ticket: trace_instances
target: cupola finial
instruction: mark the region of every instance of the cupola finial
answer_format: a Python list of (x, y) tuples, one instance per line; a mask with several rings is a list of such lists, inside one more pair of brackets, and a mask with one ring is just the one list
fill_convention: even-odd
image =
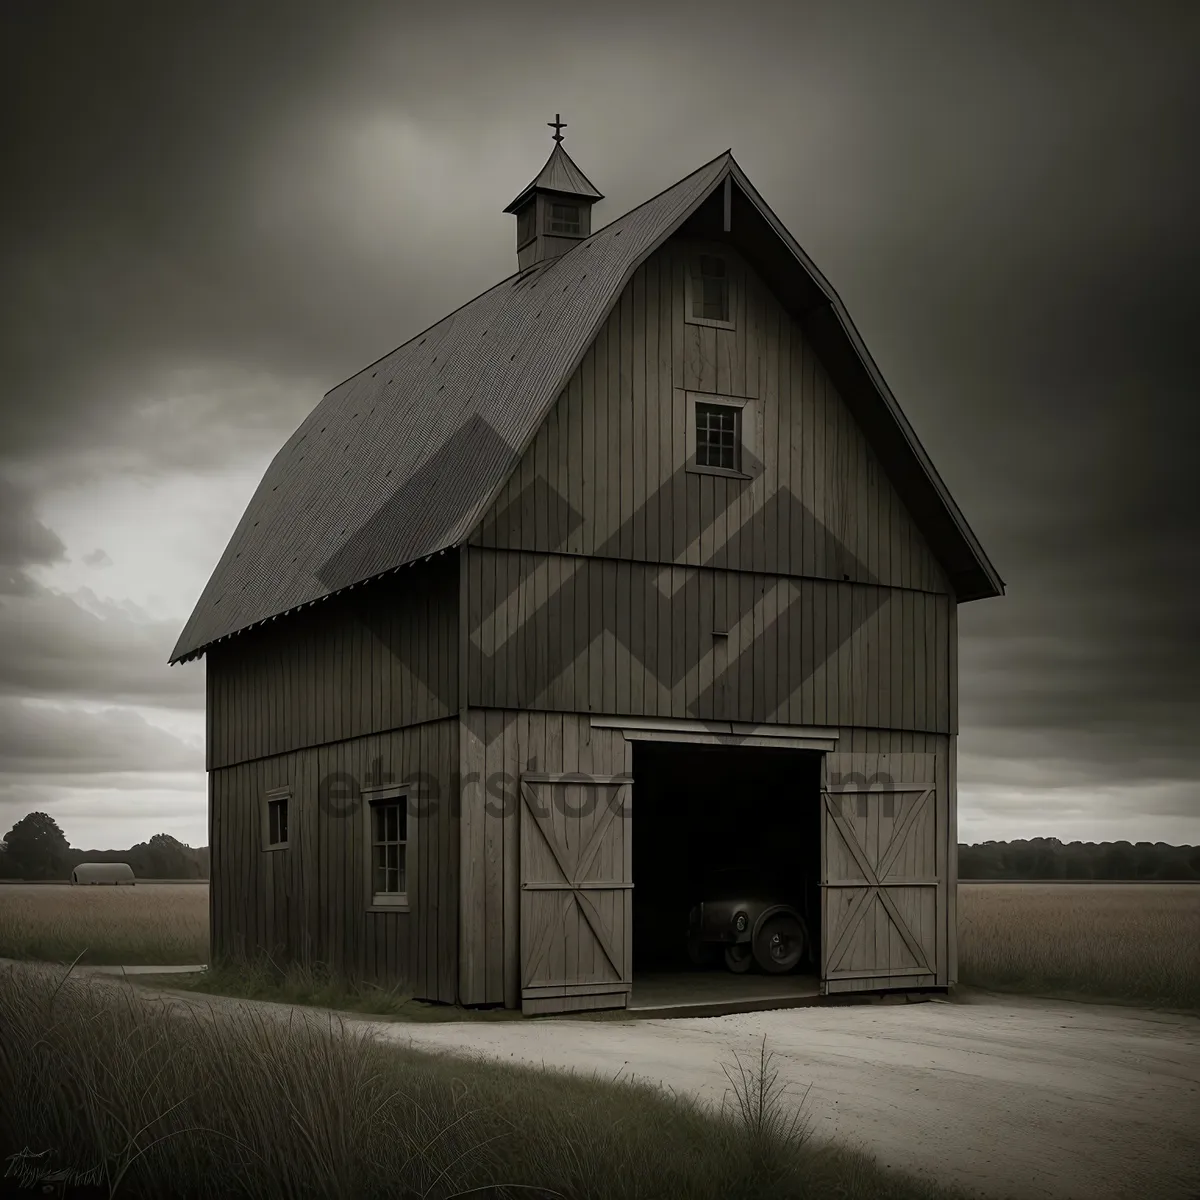
[(518, 264), (520, 270), (566, 253), (591, 235), (591, 207), (603, 197), (572, 160), (561, 144), (566, 124), (557, 113), (554, 121), (546, 123), (553, 131), (554, 147), (540, 172), (504, 211), (516, 215)]

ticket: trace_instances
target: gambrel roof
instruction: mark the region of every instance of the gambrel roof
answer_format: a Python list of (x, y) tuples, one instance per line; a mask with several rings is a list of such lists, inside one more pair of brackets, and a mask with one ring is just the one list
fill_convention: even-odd
[(798, 320), (963, 601), (1003, 594), (1003, 584), (943, 483), (871, 359), (838, 297), (726, 152), (563, 254), (510, 277), (330, 391), (275, 456), (177, 642), (169, 661), (187, 660), (225, 637), (463, 543), (486, 513), (639, 265), (685, 223), (727, 203), (732, 216), (727, 240), (745, 256)]

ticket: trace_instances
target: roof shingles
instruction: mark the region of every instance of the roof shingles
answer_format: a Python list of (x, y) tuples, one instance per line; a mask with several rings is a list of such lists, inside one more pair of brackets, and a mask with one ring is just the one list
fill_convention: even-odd
[(328, 393), (274, 458), (178, 640), (170, 661), (191, 658), (222, 638), (457, 544), (469, 534), (512, 469), (640, 261), (706, 197), (731, 160), (728, 151), (666, 191), (594, 234), (565, 254), (505, 280)]
[(872, 361), (836, 294), (763, 201), (727, 152), (561, 255), (500, 283), (329, 392), (274, 458), (175, 646), (171, 662), (192, 658), (220, 639), (462, 543), (484, 515), (640, 263), (681, 225), (727, 176), (751, 200), (792, 273), (820, 298), (827, 316), (809, 314), (841, 368), (898, 472), (914, 512), (923, 512), (927, 535), (945, 563), (955, 564), (963, 599), (1003, 594), (1002, 582), (950, 496)]

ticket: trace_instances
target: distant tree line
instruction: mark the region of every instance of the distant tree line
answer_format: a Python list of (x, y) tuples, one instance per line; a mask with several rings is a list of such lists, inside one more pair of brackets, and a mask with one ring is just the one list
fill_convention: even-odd
[(16, 823), (0, 844), (0, 879), (45, 880), (69, 880), (73, 868), (80, 862), (127, 862), (138, 879), (207, 879), (209, 874), (209, 851), (207, 847), (193, 848), (164, 833), (155, 834), (150, 839), (124, 850), (84, 850), (71, 847), (56, 822), (45, 813), (31, 813)]
[[(958, 844), (960, 880), (1044, 880), (1177, 881), (1200, 880), (1200, 847), (1145, 842), (1065, 843), (1053, 837), (1007, 842), (988, 841), (977, 845)], [(0, 844), (0, 879), (67, 880), (74, 866), (83, 861), (122, 861), (130, 865), (136, 877), (150, 879), (205, 879), (209, 878), (209, 847), (193, 848), (162, 832), (126, 850), (83, 850), (70, 847), (55, 820), (43, 813), (32, 813), (16, 823)]]
[(1200, 879), (1200, 847), (1171, 845), (1161, 842), (1063, 842), (1055, 838), (1036, 838), (1009, 842), (988, 841), (977, 845), (959, 844), (959, 880), (1090, 880), (1131, 881), (1141, 880), (1183, 881)]

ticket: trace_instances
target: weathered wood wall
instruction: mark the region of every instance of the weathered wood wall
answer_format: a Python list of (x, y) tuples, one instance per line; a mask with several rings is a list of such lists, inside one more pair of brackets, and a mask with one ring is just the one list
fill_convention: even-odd
[[(323, 962), (349, 978), (386, 982), (408, 981), (417, 996), (451, 1002), (455, 999), (459, 892), (457, 811), (458, 719), (452, 718), (221, 767), (210, 771), (211, 912), (214, 958), (251, 956), (263, 949), (279, 959)], [(360, 788), (382, 780), (405, 782), (418, 776), (422, 782), (416, 844), (410, 854), (416, 892), (410, 912), (367, 912)], [(268, 789), (291, 787), (289, 848), (263, 852), (260, 840), (260, 799)]]
[(893, 728), (945, 733), (950, 729), (948, 660), (952, 598), (943, 593), (720, 570), (475, 548), (468, 550), (468, 610), (467, 693), (473, 706), (826, 725)]
[[(914, 958), (882, 901), (876, 897), (855, 925), (852, 915), (866, 888), (846, 884), (861, 876), (858, 862), (831, 821), (825, 820), (822, 878), (827, 887), (824, 899), (822, 950), (831, 974), (826, 983), (827, 993), (947, 986), (950, 945), (956, 943), (956, 929), (949, 924), (948, 856), (956, 841), (956, 831), (949, 825), (947, 737), (928, 738), (935, 748), (918, 751), (849, 750), (846, 746), (824, 757), (825, 780), (836, 785), (857, 774), (859, 786), (870, 785), (865, 814), (858, 812), (854, 795), (835, 796), (843, 818), (871, 866), (877, 866), (898, 837), (897, 855), (878, 879), (933, 970), (917, 971)], [(921, 803), (915, 794), (890, 795), (890, 785), (931, 784), (931, 795)], [(880, 801), (887, 794), (894, 804), (890, 813), (885, 812)], [(904, 820), (910, 805), (918, 814), (910, 824)], [(850, 744), (856, 741), (882, 741), (878, 739), (847, 739)]]
[[(948, 645), (952, 597), (946, 577), (803, 334), (747, 263), (732, 252), (734, 330), (691, 324), (685, 320), (684, 270), (693, 241), (675, 238), (640, 267), (473, 538), (468, 560), (466, 703), (479, 706), (751, 720), (950, 732)], [(760, 461), (748, 481), (687, 471), (688, 391), (708, 391), (752, 398), (747, 414)]]
[[(207, 740), (210, 796), (211, 922), (214, 955), (252, 955), (264, 949), (275, 957), (323, 961), (350, 978), (408, 982), (420, 997), (454, 1000), (457, 968), (458, 848), (456, 793), (459, 677), (458, 564), (449, 554), (294, 614), (209, 649), (207, 668)], [(397, 783), (419, 773), (436, 795), (417, 823), (415, 855), (416, 898), (409, 913), (367, 913), (358, 789), (365, 786), (377, 760)], [(259, 831), (264, 791), (290, 785), (291, 845), (285, 850), (262, 851)], [(323, 803), (322, 788), (335, 790)]]
[(449, 553), (292, 614), (212, 647), (207, 651), (207, 767), (213, 769), (309, 747), (320, 746), (452, 715), (458, 708), (458, 568), (455, 556)]
[[(936, 945), (938, 984), (957, 976), (953, 891), (955, 861), (956, 604), (947, 579), (868, 442), (843, 404), (802, 331), (747, 264), (734, 254), (734, 330), (686, 322), (684, 268), (694, 241), (671, 241), (641, 266), (470, 543), (462, 586), (467, 640), (464, 686), (469, 712), (462, 742), (463, 769), (515, 774), (533, 752), (542, 770), (559, 770), (558, 727), (596, 739), (584, 713), (706, 718), (838, 728), (840, 753), (937, 756), (937, 901), (913, 916)], [(515, 1002), (517, 950), (516, 818), (488, 815), (477, 800), (464, 805), (462, 991), (473, 1002)], [(727, 478), (687, 470), (688, 391), (749, 397), (751, 480)], [(623, 746), (606, 742), (595, 772), (624, 770)]]
[[(460, 951), (460, 989), (464, 1004), (504, 1003), (508, 1007), (520, 1007), (519, 950), (520, 873), (518, 780), (523, 771), (586, 773), (612, 776), (632, 769), (632, 749), (618, 730), (591, 729), (589, 716), (571, 713), (521, 712), (473, 709), (465, 714), (460, 740), (460, 768), (463, 785), (460, 827), (462, 866), (462, 939)], [(554, 1012), (588, 1007), (588, 997), (555, 1002)], [(567, 824), (562, 813), (554, 812), (556, 830), (565, 841)]]
[[(945, 575), (901, 501), (877, 457), (832, 385), (801, 329), (733, 249), (723, 248), (744, 284), (734, 288), (736, 329), (688, 324), (684, 318), (684, 273), (689, 242), (672, 239), (637, 271), (473, 539), (475, 545), (843, 580), (947, 593)], [(753, 398), (760, 466), (752, 482), (684, 471), (688, 390)]]
[[(589, 715), (475, 709), (467, 712), (460, 741), (460, 773), (464, 782), (460, 826), (462, 865), (462, 938), (460, 946), (460, 989), (463, 1003), (519, 1005), (519, 912), (520, 890), (518, 778), (523, 771), (579, 771), (602, 776), (632, 771), (632, 746), (617, 729), (592, 729)], [(946, 787), (947, 737), (915, 732), (842, 728), (838, 754), (928, 756), (939, 760), (938, 789)], [(937, 871), (945, 875), (953, 841), (947, 805), (939, 808)], [(940, 962), (948, 962), (953, 938), (939, 914), (936, 934)], [(819, 796), (813, 795), (812, 830), (817, 834)], [(555, 1011), (587, 1006), (584, 998), (576, 1005), (558, 1006)], [(634, 812), (637, 804), (637, 784), (634, 780)]]

